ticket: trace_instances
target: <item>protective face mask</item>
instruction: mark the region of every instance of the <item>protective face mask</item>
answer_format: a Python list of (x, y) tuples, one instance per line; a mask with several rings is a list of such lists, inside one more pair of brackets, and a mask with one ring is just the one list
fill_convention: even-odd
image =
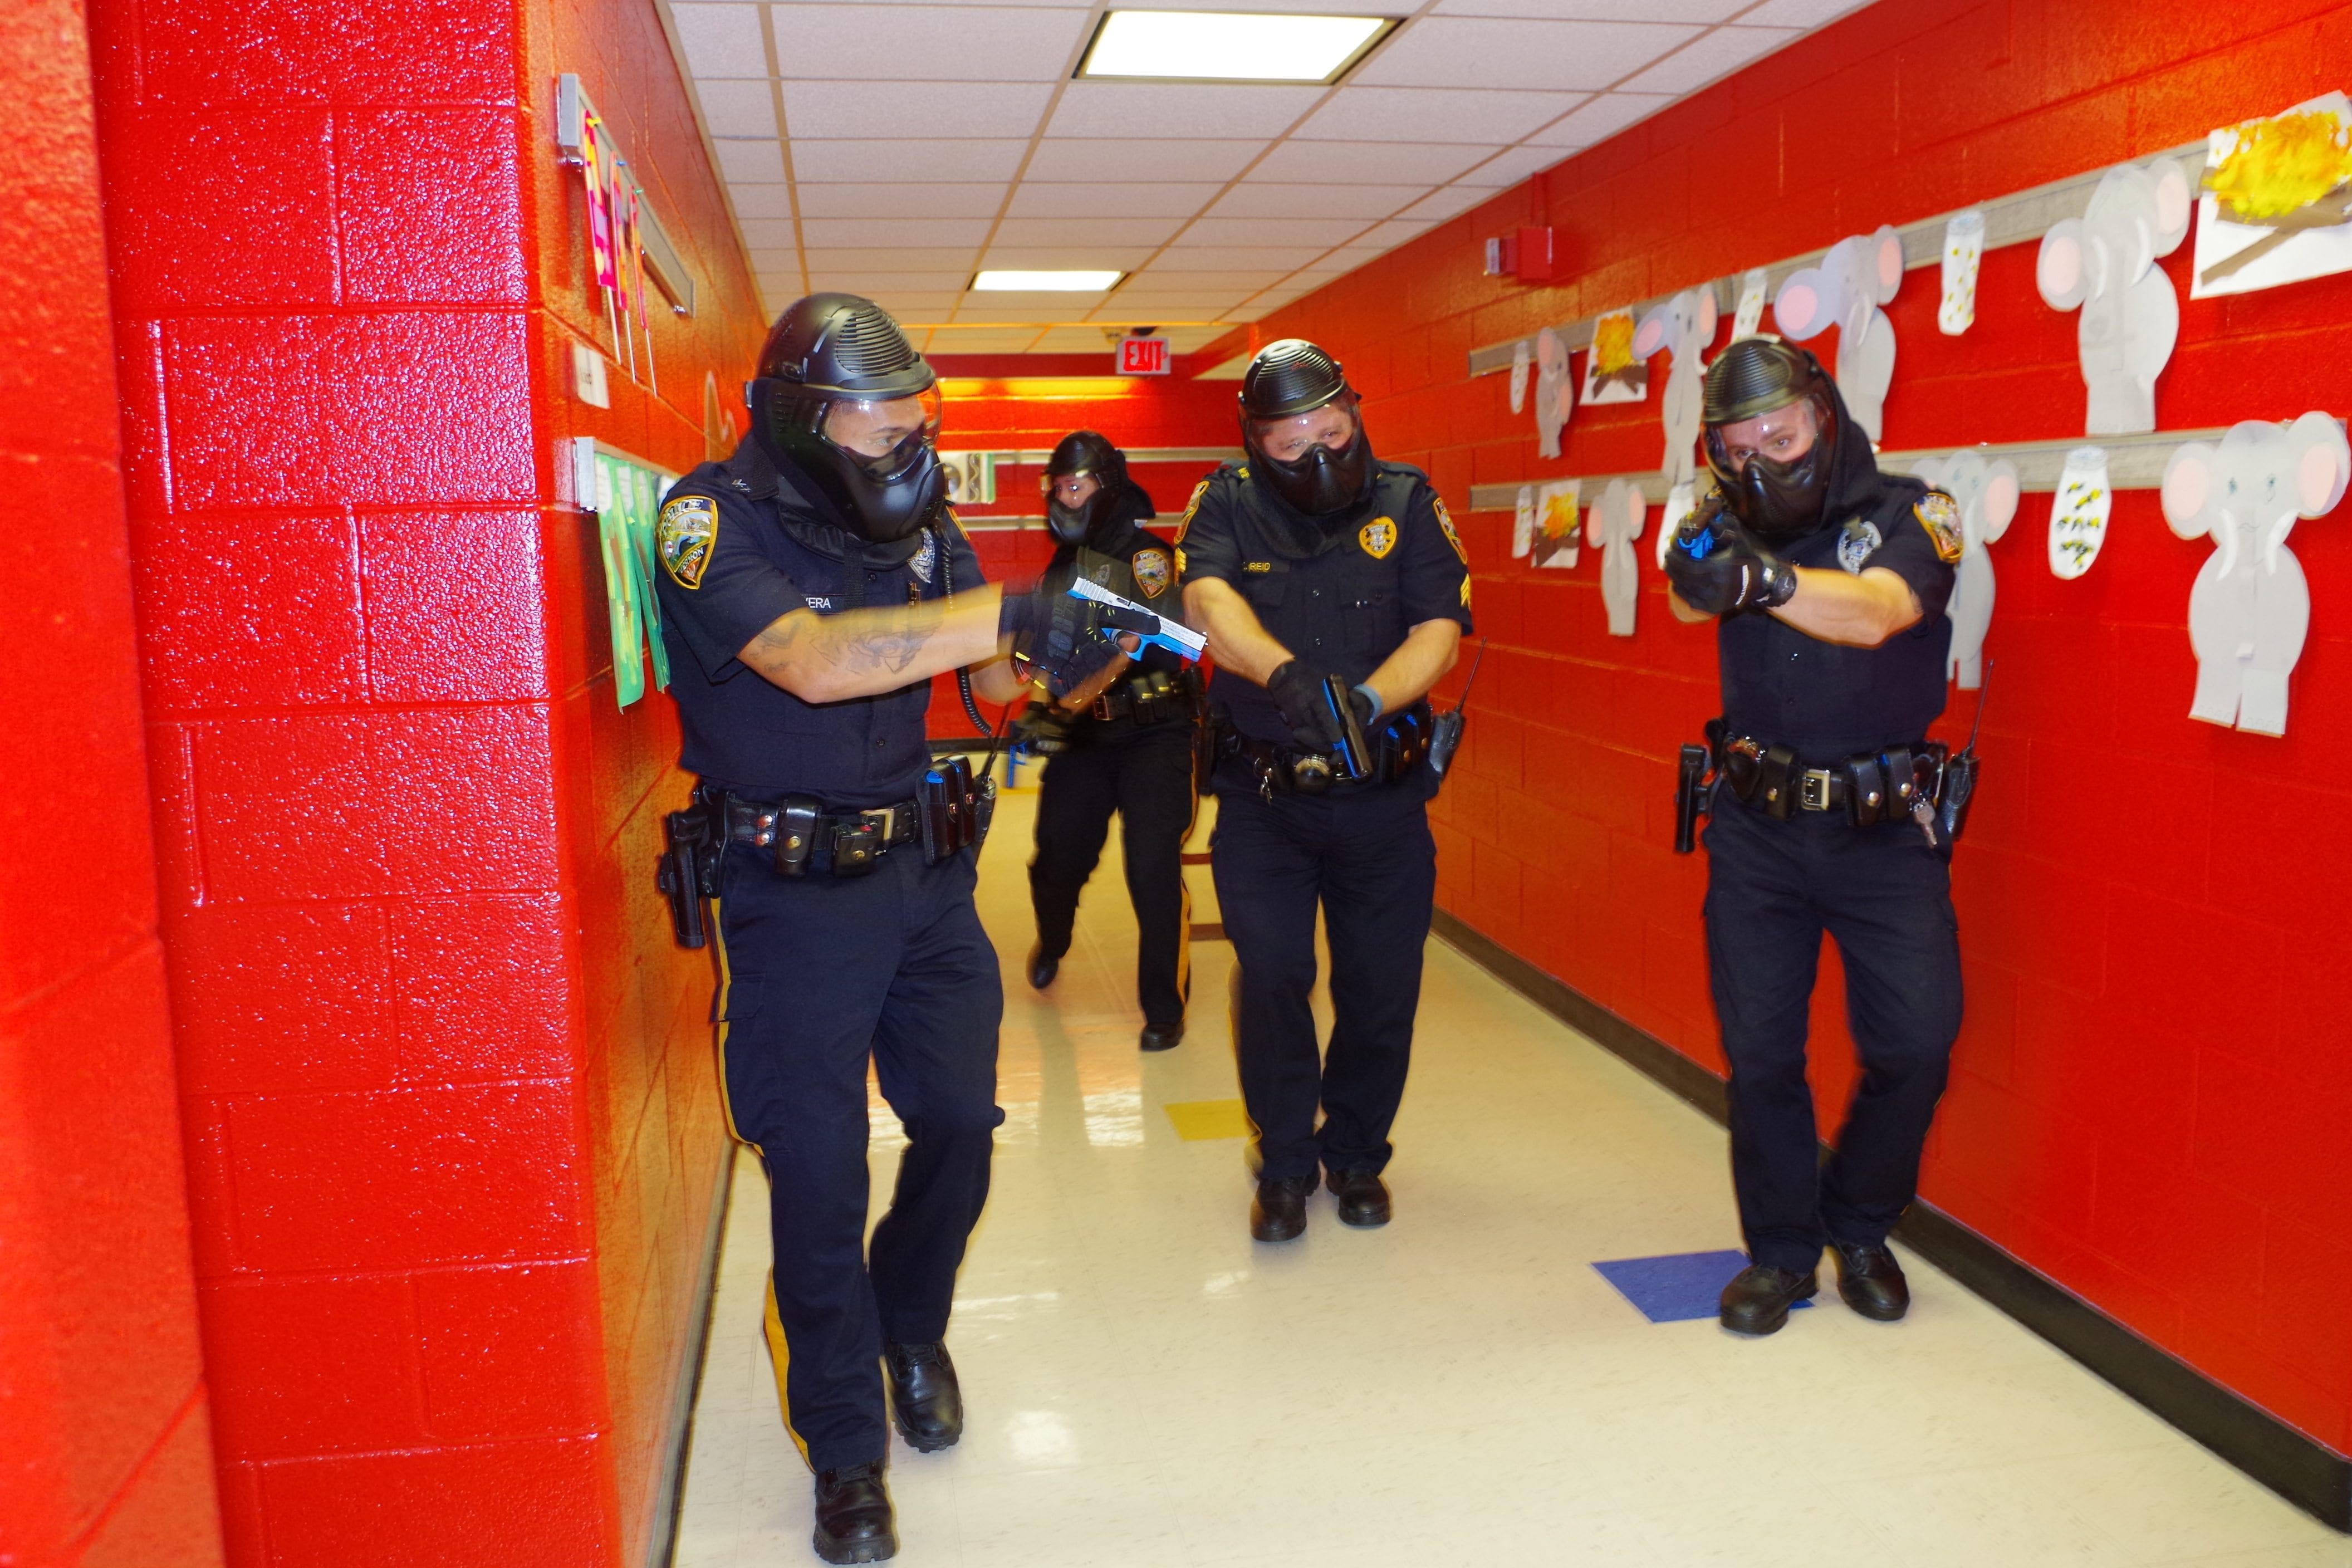
[(1296, 459), (1286, 462), (1260, 454), (1274, 489), (1292, 506), (1310, 517), (1327, 517), (1343, 510), (1360, 500), (1369, 488), (1373, 461), (1367, 436), (1360, 426), (1349, 445), (1337, 450), (1318, 444)]

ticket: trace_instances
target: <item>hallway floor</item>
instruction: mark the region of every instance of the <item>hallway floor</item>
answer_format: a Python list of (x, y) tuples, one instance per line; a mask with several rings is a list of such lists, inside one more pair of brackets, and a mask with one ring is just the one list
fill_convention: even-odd
[[(964, 1268), (950, 1339), (971, 1415), (966, 1436), (943, 1455), (891, 1452), (902, 1563), (1028, 1568), (1513, 1563), (1640, 1568), (1788, 1559), (1815, 1565), (2352, 1568), (2352, 1544), (2216, 1458), (1930, 1268), (1906, 1256), (1917, 1301), (1903, 1325), (1868, 1323), (1825, 1294), (1771, 1339), (1740, 1341), (1706, 1319), (1652, 1323), (1592, 1264), (1737, 1247), (1721, 1130), (1438, 942), (1432, 942), (1413, 1076), (1395, 1134), (1395, 1222), (1380, 1231), (1347, 1230), (1318, 1194), (1301, 1241), (1260, 1247), (1245, 1232), (1250, 1189), (1224, 1010), (1230, 949), (1197, 943), (1190, 1037), (1165, 1056), (1137, 1052), (1132, 925), (1113, 848), (1090, 886), (1076, 946), (1050, 993), (1034, 993), (1019, 973), (1032, 938), (1024, 878), (1034, 793), (1008, 794), (985, 858), (981, 904), (1003, 961), (1006, 994), (994, 1192)], [(739, 1159), (682, 1508), (677, 1568), (810, 1564), (810, 1479), (782, 1428), (760, 1318), (768, 1253), (764, 1182), (749, 1154)], [(877, 1214), (898, 1155), (898, 1125), (877, 1097), (873, 1161)], [(1195, 921), (1217, 920), (1207, 868), (1192, 868)]]

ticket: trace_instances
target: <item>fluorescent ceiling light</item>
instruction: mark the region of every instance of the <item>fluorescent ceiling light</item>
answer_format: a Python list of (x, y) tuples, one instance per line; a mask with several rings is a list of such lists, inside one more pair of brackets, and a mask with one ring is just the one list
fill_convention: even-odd
[(980, 270), (971, 286), (974, 291), (1079, 292), (1097, 292), (1108, 290), (1124, 274), (1118, 270)]
[(1394, 19), (1381, 17), (1122, 10), (1107, 14), (1076, 74), (1082, 78), (1139, 78), (1327, 83), (1334, 80), (1394, 25)]

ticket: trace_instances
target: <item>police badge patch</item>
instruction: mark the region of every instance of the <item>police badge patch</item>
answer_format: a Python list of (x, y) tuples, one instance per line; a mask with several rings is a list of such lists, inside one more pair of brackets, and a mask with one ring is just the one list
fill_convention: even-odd
[(1130, 568), (1139, 589), (1146, 598), (1156, 598), (1166, 590), (1170, 580), (1170, 561), (1166, 552), (1155, 548), (1147, 548), (1135, 552), (1131, 559)]
[(1850, 520), (1844, 524), (1838, 548), (1839, 563), (1851, 574), (1859, 574), (1870, 557), (1883, 544), (1883, 537), (1878, 528), (1872, 522), (1858, 517)]
[(1436, 516), (1445, 538), (1463, 564), (1467, 565), (1466, 551), (1450, 518), (1450, 514), (1442, 500), (1433, 498), (1433, 504)]
[(1952, 497), (1932, 488), (1914, 507), (1914, 513), (1929, 536), (1940, 559), (1948, 564), (1958, 563), (1965, 549), (1958, 505)]
[(715, 501), (705, 496), (690, 495), (672, 499), (659, 510), (655, 541), (664, 569), (680, 587), (689, 590), (698, 588), (710, 559), (719, 521)]
[(1366, 552), (1375, 559), (1383, 559), (1396, 545), (1398, 535), (1397, 526), (1391, 518), (1380, 517), (1365, 524), (1359, 533), (1360, 543)]

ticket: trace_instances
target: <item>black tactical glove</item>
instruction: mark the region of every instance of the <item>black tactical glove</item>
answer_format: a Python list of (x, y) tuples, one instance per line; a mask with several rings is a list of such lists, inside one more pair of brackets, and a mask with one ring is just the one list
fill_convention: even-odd
[(1032, 754), (1050, 756), (1066, 749), (1071, 728), (1071, 717), (1048, 704), (1033, 700), (1015, 722), (1014, 731), (1020, 744)]
[(1028, 660), (1044, 676), (1048, 691), (1058, 698), (1084, 683), (1112, 659), (1127, 657), (1112, 637), (1114, 633), (1158, 631), (1159, 617), (1076, 598), (1055, 587), (1048, 579), (1025, 593), (1004, 592), (1000, 611), (999, 634), (1011, 634), (1013, 653)]
[(1719, 495), (1704, 503), (1677, 531), (1666, 552), (1665, 569), (1673, 588), (1692, 608), (1715, 616), (1784, 605), (1797, 590), (1796, 572), (1758, 543), (1721, 507)]
[[(1327, 696), (1326, 672), (1294, 658), (1278, 667), (1267, 679), (1266, 687), (1299, 749), (1316, 754), (1328, 754), (1340, 746), (1344, 739), (1338, 718), (1331, 712)], [(1348, 693), (1360, 725), (1368, 728), (1378, 714), (1378, 703), (1367, 688), (1360, 685)]]

